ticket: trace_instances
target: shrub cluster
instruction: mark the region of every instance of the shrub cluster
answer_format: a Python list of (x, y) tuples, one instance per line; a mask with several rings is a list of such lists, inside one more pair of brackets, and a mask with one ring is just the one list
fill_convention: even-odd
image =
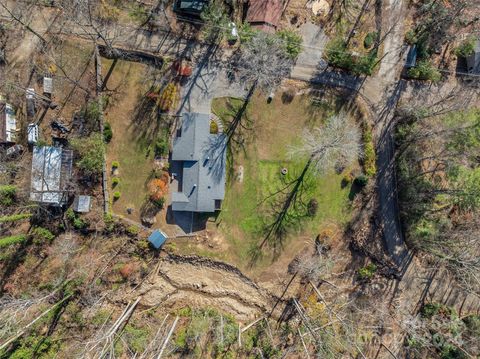
[(144, 24), (148, 21), (149, 17), (149, 12), (145, 7), (140, 4), (134, 3), (136, 4), (133, 4), (128, 14), (133, 20), (140, 24)]
[(367, 49), (369, 49), (374, 43), (377, 39), (378, 37), (378, 33), (374, 31), (367, 34), (364, 40), (364, 47)]
[(368, 184), (368, 177), (364, 175), (360, 175), (354, 179), (354, 184), (358, 186), (363, 188), (364, 187)]
[(41, 227), (35, 227), (32, 231), (33, 236), (34, 238), (34, 242), (38, 244), (41, 244), (45, 242), (51, 242), (55, 237), (55, 235), (49, 230), (45, 228)]
[(16, 194), (16, 186), (12, 185), (4, 185), (0, 186), (0, 204), (3, 206), (9, 206), (13, 204), (15, 200)]
[(465, 58), (473, 54), (475, 50), (476, 37), (470, 37), (462, 42), (454, 51), (456, 56)]
[(113, 136), (113, 134), (112, 129), (110, 123), (106, 122), (105, 121), (103, 134), (104, 136), (104, 141), (107, 143), (109, 143), (111, 140)]
[(366, 55), (353, 55), (347, 48), (346, 42), (340, 38), (335, 38), (327, 44), (326, 52), (326, 56), (329, 63), (333, 66), (345, 69), (357, 75), (370, 75), (372, 74), (377, 63), (377, 50), (373, 49)]
[(435, 82), (441, 81), (441, 74), (428, 60), (423, 60), (418, 62), (416, 66), (408, 70), (408, 76), (415, 79), (424, 80)]
[(175, 83), (171, 82), (163, 89), (163, 90), (159, 98), (158, 103), (159, 109), (165, 112), (166, 112), (173, 108), (175, 104), (177, 96), (177, 87)]
[(167, 172), (162, 171), (159, 178), (155, 178), (150, 181), (147, 186), (148, 187), (149, 195), (150, 200), (159, 207), (162, 208), (165, 202), (165, 197), (168, 193), (168, 189), (169, 177)]
[(77, 165), (83, 170), (86, 175), (90, 175), (92, 176), (101, 174), (103, 168), (103, 164), (105, 152), (105, 144), (103, 139), (100, 133), (94, 133), (88, 137), (72, 139), (71, 143), (72, 147), (78, 152), (80, 158), (77, 162)]
[(155, 155), (158, 156), (164, 156), (168, 154), (168, 141), (165, 137), (161, 137), (160, 139), (159, 137), (155, 143)]
[(363, 133), (364, 155), (363, 159), (364, 169), (367, 176), (371, 177), (376, 174), (376, 156), (374, 147), (372, 131), (370, 127), (366, 123), (364, 126)]
[(358, 275), (359, 279), (370, 279), (373, 277), (377, 270), (377, 266), (373, 263), (369, 263), (369, 264), (363, 267), (358, 270)]
[(73, 227), (78, 230), (81, 230), (86, 228), (89, 224), (75, 213), (72, 208), (70, 208), (65, 212), (65, 216), (68, 221), (72, 223)]
[(116, 223), (115, 219), (111, 213), (106, 213), (104, 216), (104, 218), (105, 230), (110, 233), (111, 232), (115, 229), (115, 223)]
[(284, 47), (286, 53), (291, 59), (295, 60), (301, 52), (302, 46), (302, 37), (295, 32), (287, 29), (284, 29), (277, 32), (276, 35), (283, 41)]
[(21, 243), (27, 240), (27, 236), (24, 234), (20, 234), (18, 235), (14, 235), (6, 237), (0, 239), (0, 248), (4, 248), (18, 243)]
[(30, 218), (33, 215), (30, 213), (19, 213), (21, 214), (17, 214), (8, 216), (4, 216), (0, 217), (0, 223), (4, 223), (15, 222), (21, 220)]

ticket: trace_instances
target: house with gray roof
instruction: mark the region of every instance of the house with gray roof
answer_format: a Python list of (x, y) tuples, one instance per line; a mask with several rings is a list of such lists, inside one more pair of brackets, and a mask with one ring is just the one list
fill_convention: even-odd
[(59, 206), (66, 204), (68, 197), (67, 192), (72, 171), (73, 155), (72, 150), (67, 150), (60, 147), (42, 146), (43, 147), (35, 146), (33, 150), (31, 180), (30, 200), (48, 205)]
[(226, 135), (215, 130), (217, 126), (210, 126), (212, 121), (210, 114), (194, 113), (184, 113), (173, 142), (172, 159), (172, 168), (176, 168), (178, 173), (173, 174), (178, 181), (178, 191), (172, 193), (172, 211), (211, 213), (221, 209), (221, 204), (225, 196), (226, 164)]

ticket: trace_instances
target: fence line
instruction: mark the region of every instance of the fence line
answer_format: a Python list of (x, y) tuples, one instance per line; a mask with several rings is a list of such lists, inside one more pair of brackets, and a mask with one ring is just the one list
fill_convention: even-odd
[[(104, 122), (103, 107), (102, 84), (102, 70), (100, 53), (98, 45), (96, 43), (95, 48), (96, 86), (96, 98), (98, 105), (100, 114), (99, 119), (100, 133), (103, 140), (104, 132)], [(108, 185), (107, 181), (106, 158), (106, 154), (105, 152), (103, 157), (102, 176), (102, 182), (104, 201), (104, 212), (105, 214), (109, 212), (109, 204)]]

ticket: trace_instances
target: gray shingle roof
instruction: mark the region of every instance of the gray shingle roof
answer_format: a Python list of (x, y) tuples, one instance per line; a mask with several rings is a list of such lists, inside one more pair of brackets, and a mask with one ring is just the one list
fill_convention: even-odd
[(204, 212), (215, 212), (215, 200), (223, 200), (225, 194), (226, 136), (222, 134), (210, 134), (210, 115), (197, 113), (184, 113), (182, 119), (181, 136), (175, 138), (173, 146), (172, 161), (182, 161), (182, 193), (172, 193), (172, 210), (177, 211)]

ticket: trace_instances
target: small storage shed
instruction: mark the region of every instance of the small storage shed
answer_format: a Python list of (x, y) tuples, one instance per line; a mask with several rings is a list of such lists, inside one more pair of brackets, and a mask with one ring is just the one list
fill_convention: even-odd
[(31, 119), (35, 117), (36, 110), (35, 97), (35, 89), (33, 88), (28, 88), (26, 92), (26, 101), (27, 117)]
[(75, 212), (82, 213), (87, 213), (90, 211), (91, 205), (91, 197), (86, 195), (79, 195), (75, 197), (73, 205), (73, 209)]
[(49, 95), (51, 95), (53, 92), (53, 79), (50, 77), (44, 77), (43, 82), (43, 93)]
[(153, 246), (156, 249), (160, 249), (166, 241), (168, 237), (167, 236), (166, 234), (159, 230), (155, 230), (149, 237), (148, 240)]
[(0, 143), (15, 143), (16, 141), (17, 127), (15, 113), (12, 106), (7, 103), (0, 97)]

